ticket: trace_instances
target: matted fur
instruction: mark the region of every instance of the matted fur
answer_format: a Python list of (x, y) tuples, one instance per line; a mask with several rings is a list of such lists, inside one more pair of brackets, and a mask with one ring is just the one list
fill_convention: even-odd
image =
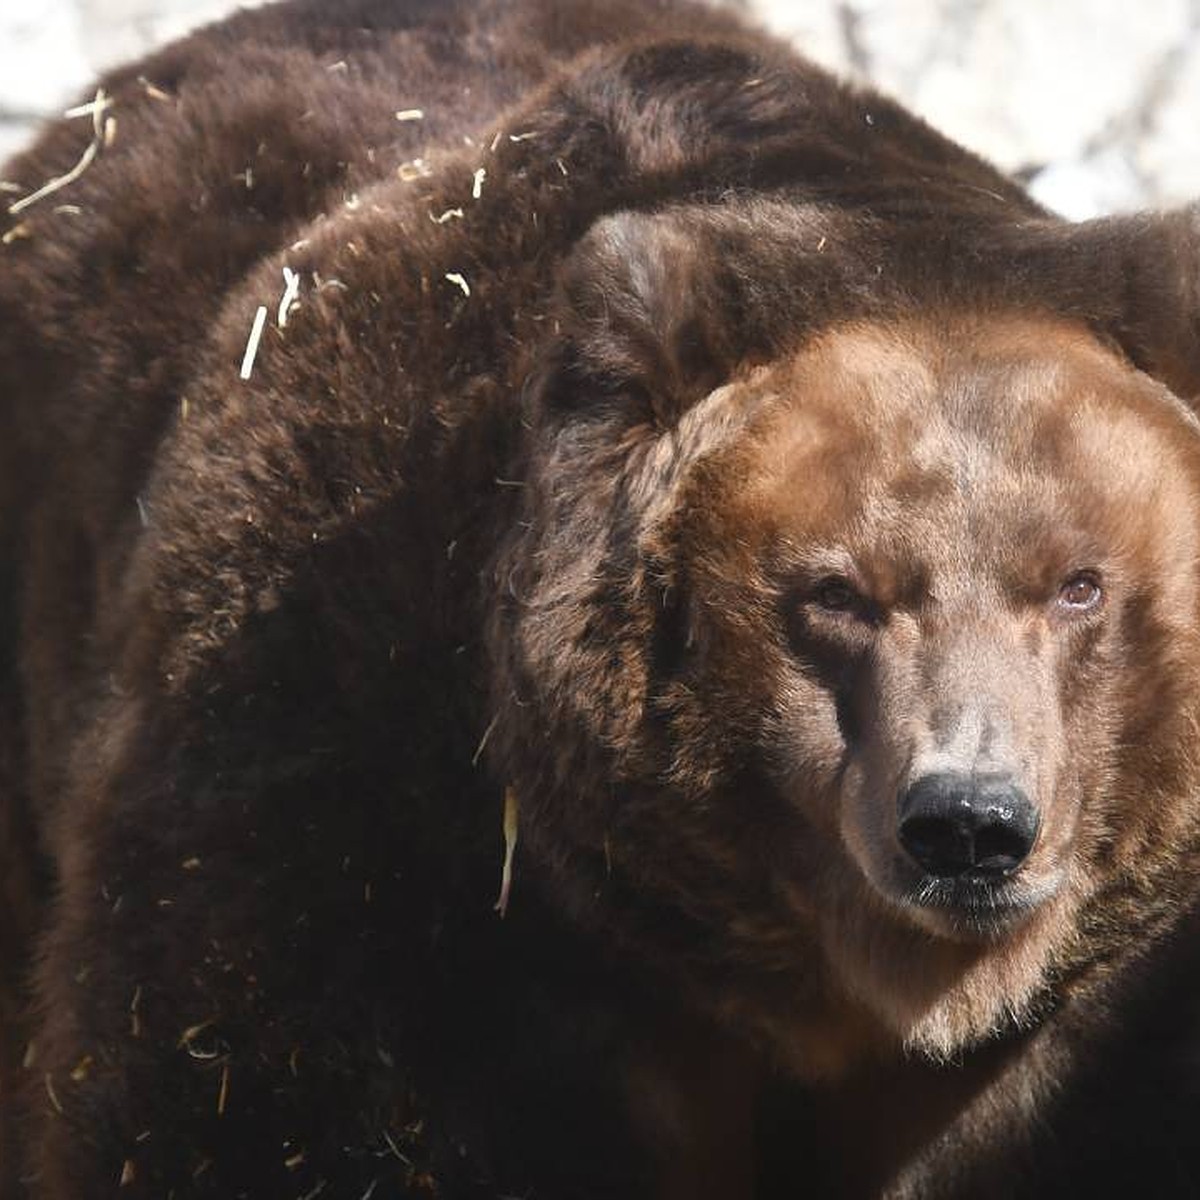
[[(789, 1197), (1187, 1194), (1197, 1179), (1196, 929), (1200, 444), (1186, 401), (1200, 392), (1195, 210), (1065, 225), (1010, 182), (873, 91), (846, 86), (725, 14), (677, 2), (305, 0), (240, 15), (105, 79), (117, 135), (71, 186), (0, 225), (0, 725), (3, 1165), (8, 1194), (80, 1200), (101, 1196)], [(897, 793), (918, 769), (967, 753), (1014, 771), (1040, 811), (1040, 840), (1008, 892), (1019, 916), (963, 914), (905, 882), (894, 826)], [(64, 120), (2, 172), (29, 192), (75, 164), (91, 131)], [(1078, 621), (1054, 606), (1061, 580), (1082, 566), (1103, 577), (1104, 605)], [(519, 802), (519, 839), (508, 915), (497, 915), (505, 792)], [(828, 576), (850, 577), (868, 609), (836, 615), (818, 601)], [(269, 316), (246, 380), (238, 373), (258, 307)], [(280, 315), (286, 268), (299, 276), (298, 306)]]

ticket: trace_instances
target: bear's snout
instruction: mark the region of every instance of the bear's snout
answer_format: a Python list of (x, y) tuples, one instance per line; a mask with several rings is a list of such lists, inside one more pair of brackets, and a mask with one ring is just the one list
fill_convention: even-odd
[(1032, 850), (1041, 823), (1037, 808), (1008, 774), (973, 775), (956, 772), (936, 772), (918, 777), (898, 798), (898, 837), (906, 853), (925, 873), (939, 879), (965, 879), (983, 882), (1007, 878), (1021, 866)]

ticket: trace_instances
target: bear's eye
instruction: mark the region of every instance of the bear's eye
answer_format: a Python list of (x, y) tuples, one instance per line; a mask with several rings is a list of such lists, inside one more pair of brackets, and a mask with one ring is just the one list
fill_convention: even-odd
[(830, 577), (819, 582), (813, 592), (813, 599), (818, 606), (827, 611), (841, 613), (857, 611), (863, 604), (862, 598), (850, 583), (841, 577)]
[(1081, 571), (1070, 576), (1060, 587), (1057, 599), (1058, 606), (1073, 612), (1081, 612), (1095, 609), (1101, 602), (1103, 594), (1099, 581), (1095, 574), (1089, 571)]

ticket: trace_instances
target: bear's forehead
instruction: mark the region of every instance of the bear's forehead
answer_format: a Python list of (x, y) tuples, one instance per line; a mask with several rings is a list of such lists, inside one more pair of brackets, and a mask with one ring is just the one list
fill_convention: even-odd
[(862, 543), (885, 541), (952, 546), (958, 555), (973, 548), (994, 559), (998, 547), (1019, 558), (1027, 545), (1061, 546), (1061, 554), (1082, 553), (1097, 539), (1112, 544), (1143, 540), (1145, 525), (1194, 527), (1200, 494), (1200, 435), (1177, 401), (1109, 351), (1084, 328), (1055, 318), (951, 316), (892, 324), (855, 324), (828, 331), (762, 373), (755, 385), (774, 397), (757, 451), (756, 481), (747, 495), (762, 525), (788, 536)]
[(1196, 428), (1158, 386), (1120, 360), (1083, 328), (1060, 320), (1009, 317), (935, 318), (891, 324), (855, 324), (828, 331), (770, 369), (761, 384), (777, 396), (767, 471), (817, 463), (871, 465), (859, 478), (862, 483), (887, 481), (901, 493), (949, 487), (964, 493), (1034, 474), (1079, 483), (1104, 476), (1110, 489), (1124, 477), (1140, 483), (1180, 450), (1187, 457), (1195, 452)]

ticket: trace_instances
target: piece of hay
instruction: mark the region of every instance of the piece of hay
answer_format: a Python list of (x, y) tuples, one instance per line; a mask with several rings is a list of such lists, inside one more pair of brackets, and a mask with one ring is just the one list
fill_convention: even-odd
[(74, 119), (86, 116), (92, 116), (94, 123), (98, 116), (106, 112), (113, 104), (112, 98), (101, 88), (97, 92), (93, 100), (66, 110), (62, 115), (67, 119)]
[(473, 175), (472, 198), (477, 201), (481, 198), (483, 184), (486, 178), (486, 170), (483, 166), (475, 171)]
[(95, 158), (100, 148), (101, 143), (93, 139), (88, 145), (80, 159), (70, 171), (49, 181), (34, 192), (9, 205), (8, 212), (12, 215), (16, 215), (45, 197), (52, 194), (74, 182), (80, 177)]
[(395, 114), (396, 119), (402, 122), (406, 122), (423, 120), (425, 116), (424, 110), (419, 108), (412, 108), (398, 111)]
[(285, 265), (282, 269), (285, 287), (277, 312), (277, 326), (281, 329), (285, 328), (290, 314), (294, 307), (298, 307), (298, 298), (300, 287), (300, 275)]
[(461, 289), (465, 297), (471, 296), (471, 289), (466, 279), (461, 273), (455, 272), (450, 272), (445, 274), (445, 279)]
[(141, 1034), (141, 1022), (139, 1010), (142, 993), (142, 988), (140, 984), (135, 987), (129, 1007), (130, 1017), (130, 1033), (133, 1038), (139, 1038)]
[(171, 95), (153, 83), (144, 76), (138, 75), (137, 82), (149, 98), (162, 102), (167, 102), (173, 99)]
[(77, 163), (67, 172), (48, 181), (32, 193), (19, 199), (8, 206), (8, 213), (15, 216), (32, 205), (76, 181), (86, 171), (103, 147), (110, 145), (116, 128), (112, 118), (105, 119), (104, 114), (112, 103), (103, 88), (99, 88), (92, 102), (67, 111), (66, 117), (89, 115), (93, 117), (93, 136)]
[(498, 723), (501, 714), (497, 712), (490, 721), (482, 736), (471, 761), (472, 768), (476, 766), (483, 754), (488, 742)]
[(500, 891), (494, 907), (502, 919), (506, 914), (511, 895), (515, 851), (518, 839), (519, 809), (518, 798), (510, 785), (505, 790), (503, 820), (503, 832), (505, 847)]
[(259, 305), (256, 311), (252, 327), (248, 339), (240, 370), (240, 378), (244, 381), (250, 379), (267, 315), (268, 308), (264, 305)]
[(432, 169), (423, 158), (415, 158), (415, 159), (401, 163), (397, 169), (397, 175), (403, 182), (409, 182), (428, 176), (432, 173)]
[(53, 1083), (53, 1078), (51, 1072), (46, 1072), (44, 1078), (45, 1089), (52, 1106), (59, 1115), (64, 1115), (64, 1110)]
[(193, 1047), (193, 1042), (203, 1033), (210, 1029), (217, 1022), (213, 1017), (188, 1027), (181, 1033), (176, 1048), (185, 1049), (191, 1058), (208, 1061), (215, 1059), (220, 1056), (220, 1051), (208, 1049), (203, 1047), (197, 1048)]

